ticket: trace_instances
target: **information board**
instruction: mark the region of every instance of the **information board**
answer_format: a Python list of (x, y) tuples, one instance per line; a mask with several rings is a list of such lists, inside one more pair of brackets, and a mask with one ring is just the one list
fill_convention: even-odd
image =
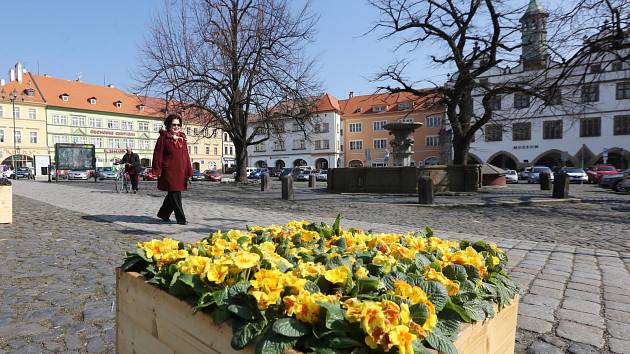
[(55, 143), (55, 154), (56, 168), (59, 170), (94, 170), (96, 162), (95, 153), (95, 148), (93, 144), (77, 144)]

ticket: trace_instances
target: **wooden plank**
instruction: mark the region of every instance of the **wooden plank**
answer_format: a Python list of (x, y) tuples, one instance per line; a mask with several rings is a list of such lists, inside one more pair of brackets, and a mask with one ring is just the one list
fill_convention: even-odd
[(13, 212), (12, 203), (12, 186), (0, 186), (0, 224), (12, 223), (12, 210)]
[(137, 324), (132, 318), (123, 313), (120, 313), (118, 319), (119, 319), (117, 329), (117, 353), (124, 354), (130, 353), (137, 354), (174, 354), (177, 352), (170, 348), (139, 326)]

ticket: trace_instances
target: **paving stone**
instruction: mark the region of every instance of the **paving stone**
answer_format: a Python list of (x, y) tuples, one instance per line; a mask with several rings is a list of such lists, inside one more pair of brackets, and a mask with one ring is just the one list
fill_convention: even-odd
[(527, 349), (527, 353), (530, 354), (562, 354), (563, 352), (561, 349), (543, 341), (536, 341)]
[(630, 339), (630, 324), (611, 320), (607, 321), (607, 329), (610, 335), (619, 339)]
[(566, 283), (568, 279), (568, 276), (553, 275), (553, 274), (546, 273), (542, 273), (542, 274), (538, 276), (538, 279), (547, 280), (559, 283)]
[(603, 330), (598, 328), (573, 322), (571, 321), (561, 320), (556, 330), (557, 335), (564, 338), (577, 342), (592, 345), (600, 348), (604, 345), (603, 334)]
[(595, 286), (579, 283), (577, 283), (569, 281), (567, 284), (567, 288), (570, 289), (578, 290), (592, 293), (599, 294), (600, 292), (600, 288)]
[(605, 328), (604, 319), (598, 314), (593, 314), (571, 310), (565, 309), (559, 309), (558, 312), (558, 318), (564, 320), (568, 320), (576, 322), (583, 324), (589, 325), (603, 329)]
[(605, 305), (607, 309), (608, 308), (612, 309), (626, 312), (630, 312), (630, 304), (622, 303), (614, 301), (605, 301)]
[(565, 297), (570, 297), (588, 301), (597, 303), (601, 303), (600, 295), (598, 294), (577, 290), (567, 288), (564, 293)]
[(601, 352), (599, 349), (589, 345), (580, 343), (572, 343), (568, 348), (568, 353), (575, 354), (600, 354)]
[(604, 292), (603, 296), (605, 300), (612, 301), (619, 303), (630, 304), (630, 294), (622, 295), (608, 292)]
[(609, 293), (623, 295), (627, 295), (628, 293), (628, 289), (621, 288), (616, 286), (606, 286), (605, 284), (604, 289), (604, 294)]
[(47, 331), (47, 328), (38, 323), (15, 323), (15, 322), (1, 328), (0, 329), (0, 337), (9, 338), (28, 336), (44, 333)]
[(517, 327), (534, 332), (539, 333), (546, 333), (552, 330), (552, 322), (546, 321), (532, 317), (521, 315), (519, 315), (517, 321)]
[(624, 323), (630, 323), (630, 313), (629, 313), (622, 311), (606, 308), (605, 307), (605, 312), (604, 312), (606, 319), (609, 319), (617, 321)]
[[(572, 276), (570, 279), (571, 282), (579, 283), (593, 286), (598, 287), (601, 285), (601, 281), (598, 279), (593, 279), (575, 276)], [(577, 273), (573, 273), (574, 275)]]
[(555, 299), (561, 299), (563, 296), (564, 291), (562, 290), (544, 287), (538, 286), (532, 286), (529, 290), (530, 293), (538, 295), (548, 296)]
[(630, 354), (630, 340), (625, 340), (614, 338), (610, 338), (609, 341), (609, 348), (611, 352), (621, 354)]
[(564, 289), (565, 286), (563, 282), (558, 282), (541, 279), (536, 279), (533, 284), (534, 285), (556, 289), (560, 289), (560, 290)]
[(572, 310), (589, 313), (599, 315), (601, 308), (600, 304), (593, 302), (578, 299), (574, 298), (566, 298), (563, 302), (562, 307), (566, 309)]
[(105, 344), (100, 336), (90, 339), (89, 341), (86, 348), (89, 353), (100, 353), (104, 351), (105, 349)]
[(518, 309), (519, 315), (523, 315), (552, 322), (555, 320), (553, 312), (548, 307), (539, 305), (533, 305), (525, 303), (520, 303)]
[(546, 342), (560, 348), (564, 347), (565, 343), (563, 340), (555, 336), (548, 334), (543, 334), (543, 335), (539, 337)]
[(544, 296), (532, 294), (528, 294), (523, 296), (522, 302), (535, 305), (539, 305), (547, 307), (552, 311), (559, 306), (561, 300)]

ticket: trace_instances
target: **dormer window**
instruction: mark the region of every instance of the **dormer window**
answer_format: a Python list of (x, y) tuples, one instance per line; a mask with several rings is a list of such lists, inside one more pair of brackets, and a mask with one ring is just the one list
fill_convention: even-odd
[(382, 112), (384, 112), (386, 108), (385, 106), (381, 105), (379, 106), (374, 106), (373, 108), (373, 112), (377, 113)]
[(398, 110), (406, 110), (411, 109), (411, 103), (408, 102), (398, 103)]
[(139, 106), (138, 104), (138, 108), (140, 111), (144, 111), (145, 106), (144, 104), (140, 104)]
[(356, 108), (355, 113), (361, 113), (362, 111), (361, 107), (357, 107), (357, 110)]
[(88, 100), (90, 104), (95, 105), (97, 101), (98, 100), (94, 97), (89, 98)]
[(69, 101), (69, 95), (66, 93), (65, 93), (60, 96), (62, 100), (62, 101), (67, 102)]
[(115, 102), (114, 103), (116, 107), (117, 108), (121, 108), (122, 106), (122, 101), (119, 100)]
[(31, 88), (27, 88), (29, 89), (24, 90), (26, 95), (31, 97), (35, 95), (35, 93), (33, 89)]

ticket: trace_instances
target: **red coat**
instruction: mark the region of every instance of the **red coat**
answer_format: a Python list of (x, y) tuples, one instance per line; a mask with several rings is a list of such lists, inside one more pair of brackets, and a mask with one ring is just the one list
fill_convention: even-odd
[(187, 190), (187, 179), (193, 175), (193, 173), (185, 135), (182, 131), (176, 134), (181, 138), (177, 142), (173, 139), (173, 135), (167, 131), (161, 130), (160, 135), (156, 143), (153, 156), (152, 171), (158, 177), (158, 189), (165, 191), (182, 191)]

